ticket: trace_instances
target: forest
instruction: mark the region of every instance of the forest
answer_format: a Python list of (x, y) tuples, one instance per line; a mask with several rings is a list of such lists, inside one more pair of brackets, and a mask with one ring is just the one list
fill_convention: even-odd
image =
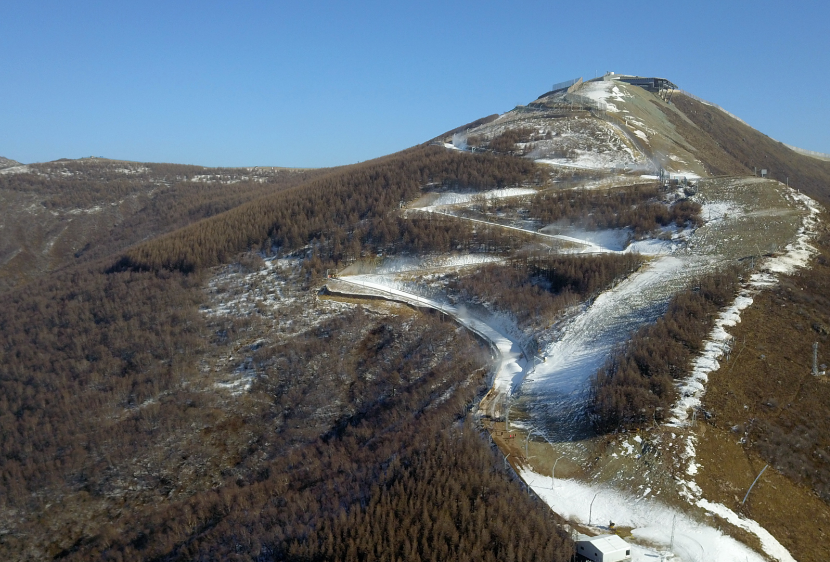
[(610, 190), (580, 190), (542, 191), (535, 196), (529, 208), (530, 217), (547, 224), (563, 220), (590, 230), (625, 228), (631, 228), (635, 237), (654, 232), (660, 228), (674, 225), (681, 228), (699, 226), (703, 223), (700, 217), (700, 205), (686, 198), (667, 204), (661, 201), (666, 192), (654, 184), (644, 184)]
[(447, 284), (450, 293), (463, 302), (486, 305), (492, 312), (505, 312), (511, 314), (521, 328), (547, 326), (570, 307), (592, 299), (615, 282), (632, 273), (643, 263), (643, 259), (637, 254), (574, 256), (554, 256), (536, 251), (526, 251), (517, 253), (503, 263), (488, 264), (466, 274), (454, 276)]
[(400, 223), (395, 227), (388, 217), (389, 212), (420, 195), (422, 187), (487, 189), (511, 185), (544, 183), (543, 173), (532, 162), (519, 158), (477, 154), (463, 154), (433, 146), (414, 148), (394, 155), (350, 167), (342, 172), (311, 181), (300, 188), (293, 188), (249, 202), (234, 209), (133, 248), (120, 259), (115, 269), (153, 270), (168, 269), (189, 272), (216, 265), (249, 248), (277, 248), (282, 252), (294, 250), (309, 244), (322, 246), (318, 258), (332, 266), (357, 258), (365, 245), (373, 251), (391, 247), (400, 236)]
[[(417, 312), (392, 317), (363, 309), (316, 302), (313, 290), (294, 294), (326, 317), (321, 324), (292, 322), (293, 330), (258, 346), (252, 357), (258, 374), (249, 392), (237, 398), (216, 390), (211, 363), (229, 355), (271, 320), (258, 313), (244, 318), (208, 318), (197, 310), (206, 304), (207, 265), (239, 259), (238, 250), (270, 248), (299, 253), (292, 283), (302, 288), (315, 259), (333, 261), (335, 241), (352, 242), (355, 253), (370, 254), (381, 248), (431, 250), (462, 242), (491, 248), (519, 244), (518, 240), (457, 229), (440, 220), (403, 221), (393, 212), (402, 198), (417, 196), (419, 186), (405, 181), (396, 169), (420, 170), (419, 181), (484, 186), (540, 181), (531, 164), (487, 156), (469, 158), (421, 147), (409, 153), (313, 179), (301, 188), (288, 188), (130, 250), (128, 256), (145, 256), (145, 263), (117, 256), (70, 266), (44, 278), (35, 291), (18, 288), (0, 296), (0, 551), (9, 559), (314, 560), (349, 559), (570, 560), (571, 544), (546, 506), (527, 496), (475, 427), (463, 424), (469, 407), (486, 389), (487, 347), (439, 317)], [(322, 204), (335, 232), (329, 243), (311, 210)], [(261, 260), (247, 260), (242, 272), (261, 268)], [(401, 229), (386, 239), (381, 232), (392, 224)], [(283, 226), (285, 208), (298, 219)], [(179, 244), (197, 240), (190, 253)]]
[(635, 331), (625, 345), (613, 353), (603, 368), (596, 375), (591, 386), (592, 420), (598, 431), (607, 432), (625, 428), (632, 429), (663, 421), (677, 397), (675, 381), (688, 374), (691, 359), (702, 351), (703, 341), (712, 329), (718, 311), (733, 301), (740, 287), (741, 271), (735, 267), (725, 271), (713, 273), (696, 280), (691, 288), (676, 294), (671, 300), (665, 313), (653, 324), (644, 326)]
[[(485, 351), (475, 340), (434, 316), (418, 314), (414, 320), (367, 316), (359, 309), (256, 353), (265, 371), (248, 398), (233, 406), (205, 388), (196, 356), (210, 354), (207, 341), (221, 349), (222, 341), (205, 337), (224, 330), (207, 326), (193, 306), (200, 296), (193, 276), (127, 272), (104, 275), (91, 270), (54, 282), (37, 298), (19, 294), (2, 297), (2, 449), (3, 527), (10, 531), (0, 536), (0, 551), (72, 559), (256, 559), (261, 556), (300, 560), (388, 558), (394, 554), (412, 559), (489, 559), (568, 560), (570, 547), (546, 507), (526, 497), (474, 427), (453, 429), (475, 397), (483, 392)], [(329, 379), (321, 379), (315, 357), (337, 357)], [(46, 513), (58, 497), (62, 507), (42, 529), (37, 513)], [(411, 493), (435, 485), (434, 491), (413, 504)], [(341, 409), (330, 410), (331, 400), (341, 391)], [(404, 523), (415, 518), (425, 527), (408, 530)], [(246, 324), (223, 327), (247, 334)], [(404, 534), (377, 533), (391, 526)], [(323, 408), (329, 417), (309, 415)]]

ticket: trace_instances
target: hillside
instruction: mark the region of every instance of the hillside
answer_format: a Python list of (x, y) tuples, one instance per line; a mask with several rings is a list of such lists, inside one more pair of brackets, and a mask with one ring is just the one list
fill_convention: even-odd
[[(330, 170), (222, 169), (90, 159), (21, 165), (0, 172), (0, 411), (0, 551), (10, 560), (58, 558), (111, 560), (238, 559), (571, 560), (573, 530), (593, 534), (614, 531), (632, 543), (633, 560), (820, 560), (830, 511), (830, 454), (821, 432), (830, 419), (826, 381), (809, 373), (811, 341), (825, 344), (827, 235), (822, 204), (830, 203), (830, 163), (791, 150), (712, 106), (680, 93), (651, 92), (608, 75), (454, 129), (422, 145), (360, 164)], [(739, 498), (766, 462), (771, 465), (745, 505)], [(768, 178), (755, 177), (753, 167), (768, 169)]]
[(19, 162), (4, 157), (0, 157), (0, 169), (18, 166), (22, 166)]
[[(714, 173), (731, 174), (751, 174), (755, 168), (768, 170), (768, 177), (790, 184), (825, 205), (830, 204), (830, 163), (813, 157), (798, 153), (781, 143), (729, 116), (724, 112), (684, 95), (680, 95), (673, 99), (676, 105), (711, 141), (699, 141), (708, 147), (703, 152), (702, 158), (709, 163)], [(712, 148), (712, 142), (717, 146)]]
[(50, 271), (110, 255), (131, 245), (223, 211), (265, 194), (284, 189), (330, 171), (326, 170), (296, 170), (273, 168), (219, 169), (163, 164), (148, 164), (94, 158), (15, 166), (0, 170), (0, 203), (5, 211), (0, 226), (0, 293), (30, 281)]

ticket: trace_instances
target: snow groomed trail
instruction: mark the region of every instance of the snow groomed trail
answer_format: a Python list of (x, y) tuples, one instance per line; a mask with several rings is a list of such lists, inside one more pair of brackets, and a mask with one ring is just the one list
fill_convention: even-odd
[(537, 429), (550, 441), (568, 441), (580, 439), (592, 434), (585, 412), (587, 401), (586, 393), (590, 380), (603, 365), (615, 347), (623, 344), (636, 327), (655, 321), (663, 312), (670, 298), (708, 263), (704, 260), (690, 256), (672, 256), (655, 258), (615, 287), (599, 295), (595, 301), (565, 327), (562, 337), (543, 350), (544, 362), (540, 363), (521, 389), (523, 402), (527, 405)]

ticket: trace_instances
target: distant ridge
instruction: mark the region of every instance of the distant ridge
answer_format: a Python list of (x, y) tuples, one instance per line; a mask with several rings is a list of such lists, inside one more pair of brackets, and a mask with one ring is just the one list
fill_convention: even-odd
[(21, 163), (14, 160), (13, 160), (0, 156), (0, 169), (5, 168), (17, 166), (23, 165)]

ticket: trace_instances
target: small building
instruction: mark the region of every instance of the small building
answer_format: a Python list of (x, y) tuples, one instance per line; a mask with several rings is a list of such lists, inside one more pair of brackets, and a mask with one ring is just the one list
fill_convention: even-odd
[(583, 561), (604, 562), (622, 562), (631, 561), (631, 547), (627, 542), (617, 535), (611, 534), (593, 536), (579, 535), (576, 545), (577, 560)]
[(656, 93), (666, 90), (676, 90), (678, 87), (673, 83), (665, 78), (653, 77), (647, 77), (625, 76), (619, 75), (621, 76), (614, 76), (614, 79), (632, 85), (638, 86), (651, 92)]

